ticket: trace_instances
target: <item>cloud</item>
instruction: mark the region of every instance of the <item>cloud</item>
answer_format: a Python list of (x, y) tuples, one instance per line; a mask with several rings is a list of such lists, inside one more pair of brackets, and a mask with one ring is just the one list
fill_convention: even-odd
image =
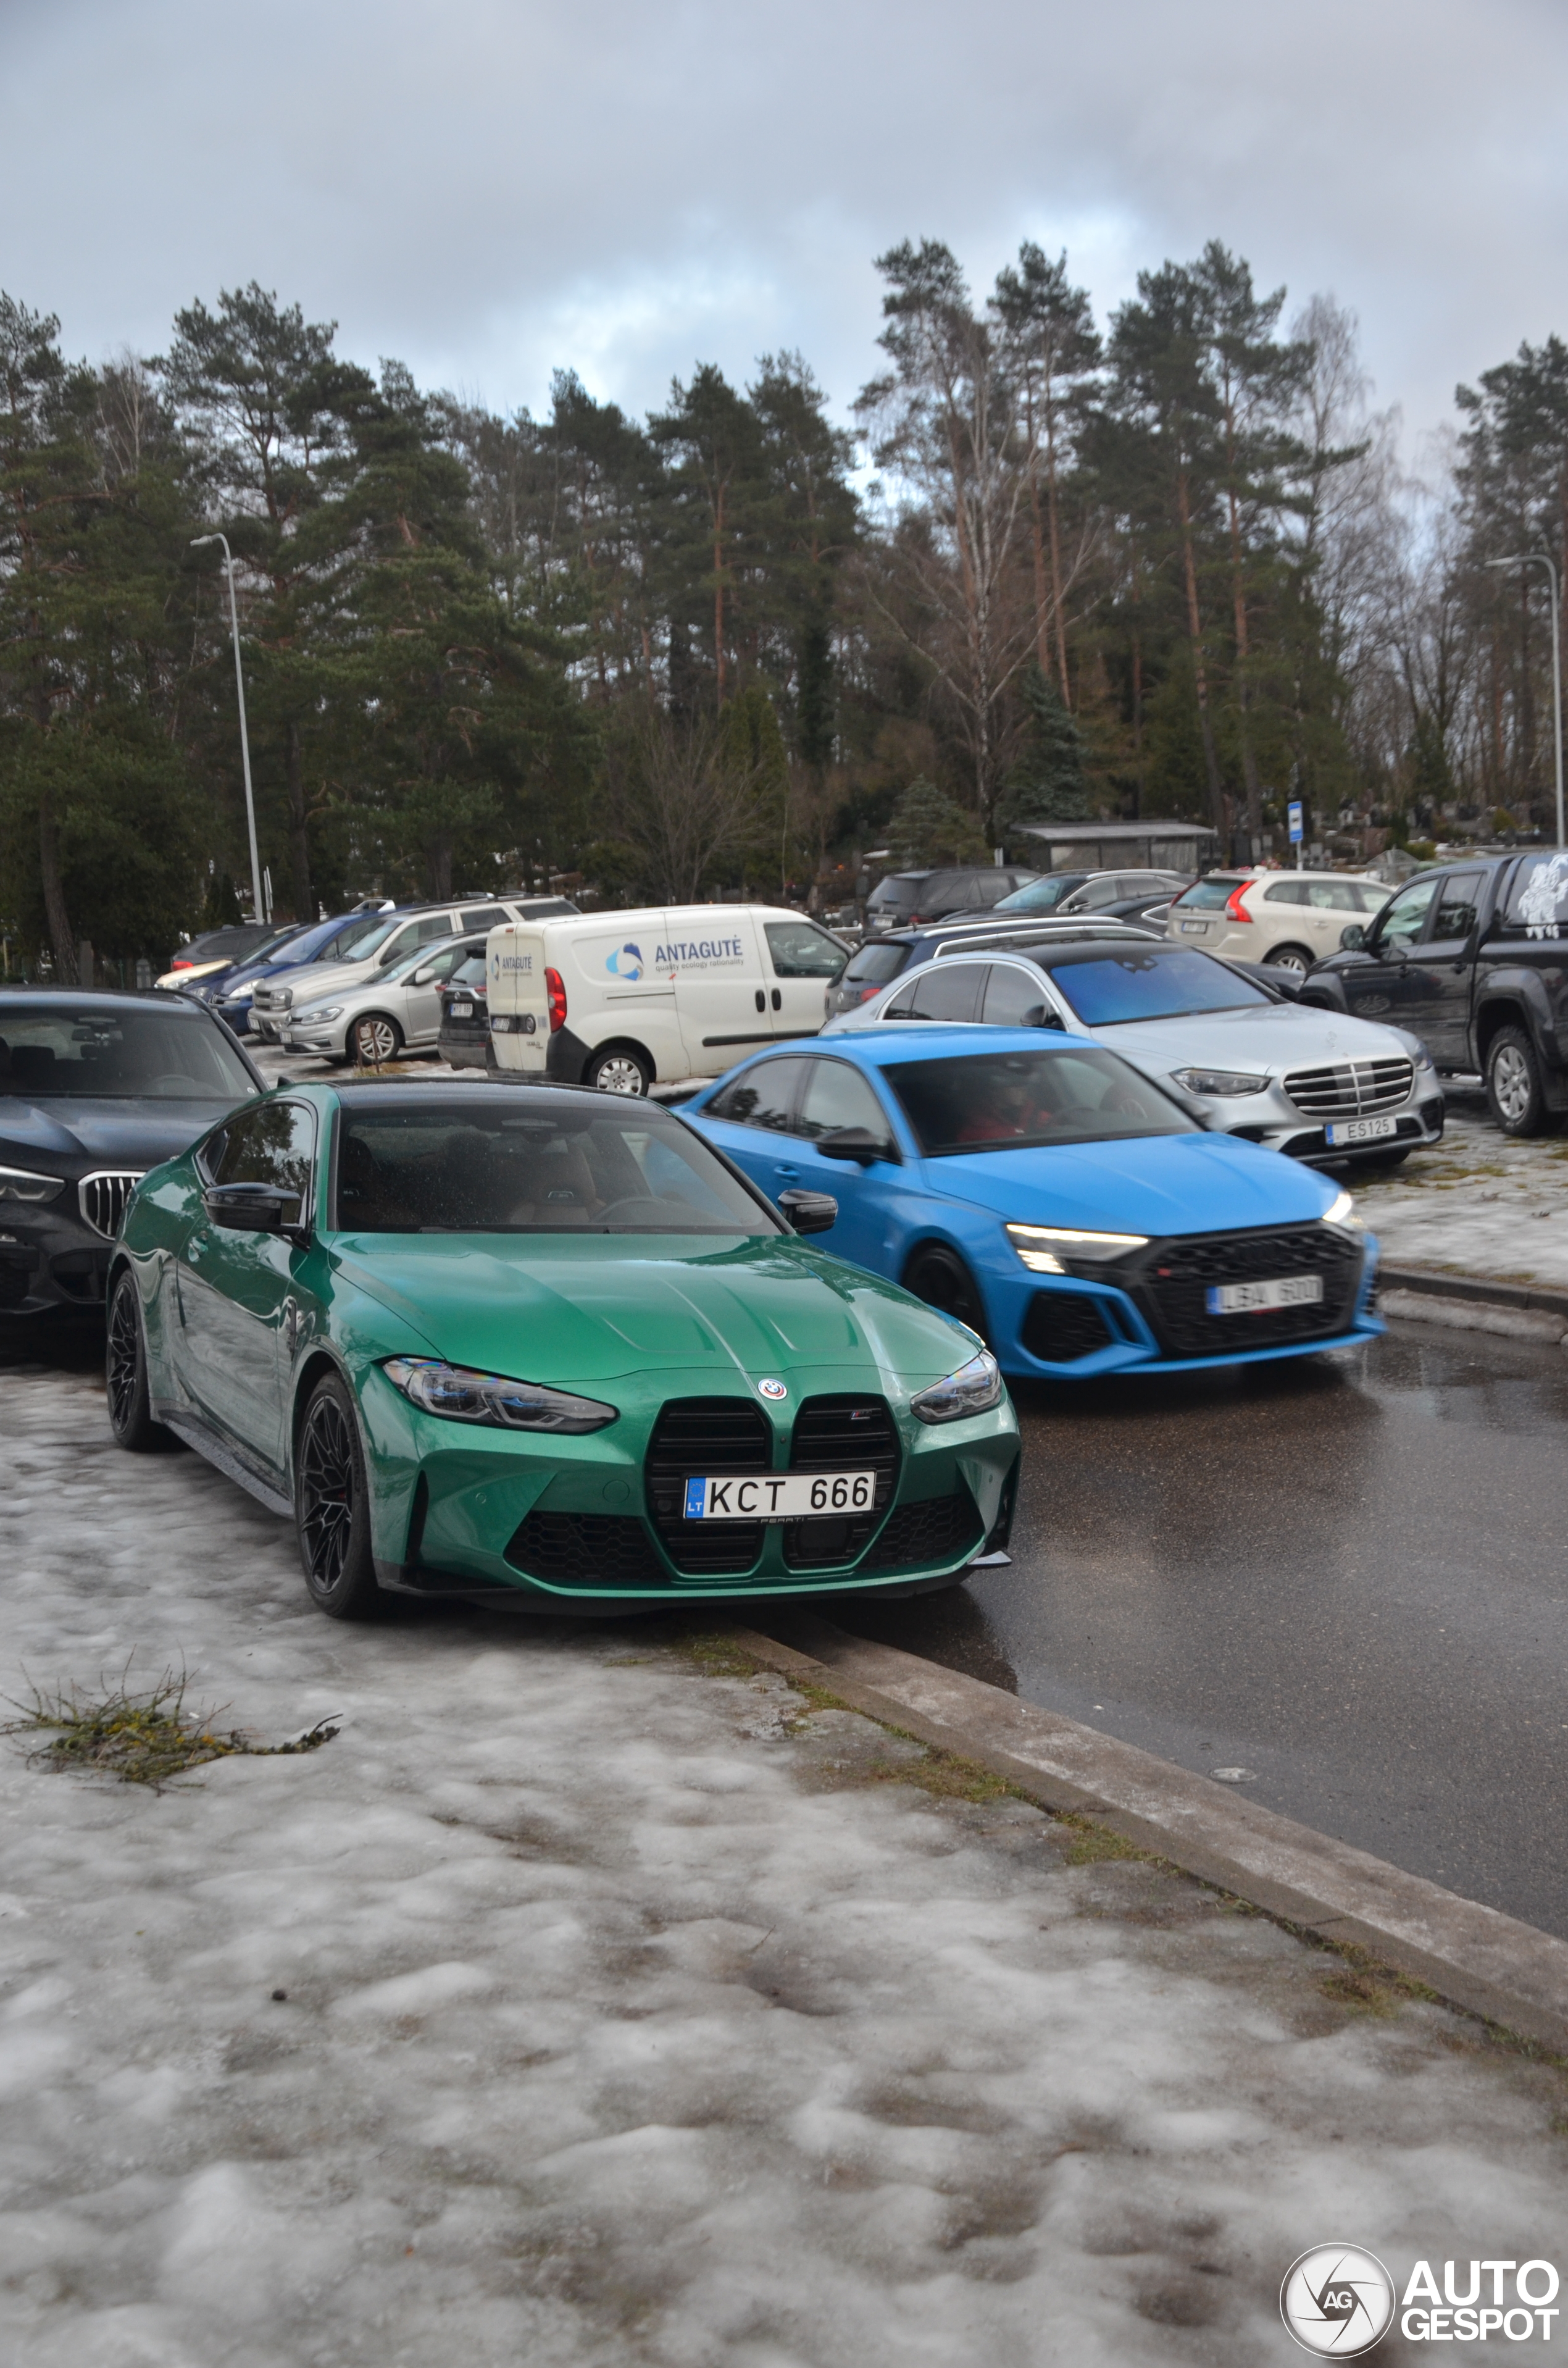
[(1221, 237), (1296, 302), (1324, 287), (1358, 309), (1380, 393), (1425, 427), (1447, 412), (1454, 382), (1567, 322), (1559, 312), (1568, 199), (1568, 17), (1548, 0), (1339, 0), (1258, 8), (1255, 0), (1123, 0), (1115, 11), (1025, 0), (801, 0), (788, 12), (688, 0), (655, 11), (620, 0), (278, 0), (262, 16), (189, 0), (16, 0), (0, 19), (11, 192), (0, 282), (32, 304), (60, 312), (71, 350), (157, 349), (176, 306), (254, 277), (340, 324), (346, 352), (406, 358), (423, 381), (455, 385), (503, 408), (545, 401), (552, 367), (575, 365), (597, 392), (643, 410), (700, 357), (744, 379), (759, 351), (799, 346), (843, 410), (874, 366), (879, 298), (873, 255), (904, 235), (947, 237), (982, 287), (1026, 233), (1068, 253), (1103, 310), (1131, 292), (1137, 270)]

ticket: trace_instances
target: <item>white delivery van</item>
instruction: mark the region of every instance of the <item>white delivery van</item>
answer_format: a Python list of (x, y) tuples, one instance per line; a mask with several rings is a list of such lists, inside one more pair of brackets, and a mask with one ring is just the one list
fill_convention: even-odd
[(552, 1083), (583, 1084), (631, 1095), (644, 1095), (654, 1082), (718, 1076), (747, 1053), (777, 1039), (815, 1034), (824, 1023), (825, 991), (849, 958), (844, 944), (800, 913), (761, 905), (697, 905), (503, 924), (487, 935), (489, 1019), (498, 1069)]

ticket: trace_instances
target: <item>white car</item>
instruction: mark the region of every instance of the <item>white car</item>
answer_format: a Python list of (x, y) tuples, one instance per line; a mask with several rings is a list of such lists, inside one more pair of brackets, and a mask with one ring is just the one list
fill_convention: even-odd
[(335, 999), (339, 992), (383, 976), (418, 949), (445, 940), (455, 934), (486, 930), (499, 923), (529, 916), (574, 915), (579, 908), (563, 898), (508, 898), (399, 908), (386, 915), (382, 928), (357, 942), (353, 961), (304, 965), (280, 978), (256, 984), (250, 1018), (253, 1031), (262, 1042), (281, 1042), (295, 1012)]
[(824, 1028), (824, 1037), (869, 1027), (944, 1023), (1044, 1027), (1090, 1036), (1120, 1054), (1218, 1131), (1231, 1132), (1312, 1165), (1366, 1158), (1391, 1164), (1442, 1136), (1445, 1101), (1432, 1060), (1419, 1040), (1402, 1030), (1308, 1007), (1204, 953), (1159, 939), (1061, 938), (1027, 948), (1010, 940), (943, 953)]
[(1343, 929), (1377, 915), (1394, 894), (1392, 886), (1365, 875), (1271, 871), (1212, 872), (1196, 882), (1174, 900), (1165, 921), (1167, 936), (1224, 958), (1257, 962), (1302, 974), (1318, 960), (1340, 950)]
[(414, 949), (386, 969), (353, 985), (332, 989), (292, 1011), (280, 1031), (280, 1042), (291, 1052), (338, 1060), (351, 1058), (362, 1066), (381, 1066), (404, 1051), (418, 1052), (437, 1047), (440, 1017), (438, 986), (472, 955), (483, 959), (485, 938), (481, 936), (458, 936)]

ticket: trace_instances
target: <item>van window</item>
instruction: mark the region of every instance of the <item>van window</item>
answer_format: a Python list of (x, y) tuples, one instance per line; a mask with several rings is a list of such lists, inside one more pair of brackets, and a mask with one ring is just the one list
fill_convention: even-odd
[(846, 958), (846, 950), (824, 932), (804, 920), (798, 922), (767, 922), (763, 925), (774, 973), (780, 978), (794, 977), (836, 979), (844, 968)]
[(782, 1132), (789, 1132), (805, 1061), (797, 1055), (762, 1061), (744, 1071), (710, 1106), (712, 1115), (729, 1122)]

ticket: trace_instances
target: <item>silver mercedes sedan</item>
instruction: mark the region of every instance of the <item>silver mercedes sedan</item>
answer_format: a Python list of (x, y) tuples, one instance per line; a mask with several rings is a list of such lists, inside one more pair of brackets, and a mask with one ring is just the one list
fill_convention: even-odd
[(1047, 1027), (1087, 1035), (1112, 1048), (1202, 1116), (1206, 1123), (1313, 1164), (1397, 1164), (1416, 1147), (1441, 1139), (1445, 1103), (1432, 1060), (1419, 1039), (1404, 1030), (1312, 1008), (1201, 951), (1176, 944), (1073, 941), (1025, 946), (1015, 939), (985, 948), (971, 943), (932, 961), (867, 1002), (827, 1021), (823, 1035), (885, 1026), (943, 1023)]

